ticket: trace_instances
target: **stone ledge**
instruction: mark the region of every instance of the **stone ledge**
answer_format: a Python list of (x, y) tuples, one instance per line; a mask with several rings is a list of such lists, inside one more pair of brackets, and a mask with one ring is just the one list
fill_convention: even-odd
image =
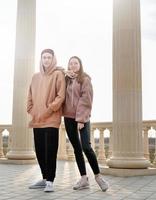
[(150, 168), (144, 169), (124, 169), (114, 168), (110, 168), (107, 166), (100, 166), (100, 168), (101, 174), (106, 175), (120, 176), (123, 177), (138, 176), (147, 176), (156, 175), (156, 168), (148, 167)]
[(21, 159), (17, 160), (4, 158), (0, 158), (0, 164), (15, 164), (19, 165), (32, 164), (37, 164), (37, 160), (36, 159), (28, 160), (19, 160)]

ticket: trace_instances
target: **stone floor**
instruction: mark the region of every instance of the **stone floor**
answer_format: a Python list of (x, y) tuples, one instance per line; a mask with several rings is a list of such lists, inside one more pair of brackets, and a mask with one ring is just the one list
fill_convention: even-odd
[(0, 164), (0, 199), (5, 200), (9, 199), (10, 200), (46, 200), (52, 199), (61, 200), (74, 200), (78, 199), (89, 200), (99, 200), (103, 199), (110, 200), (156, 200), (156, 176), (145, 176), (129, 177), (125, 177), (105, 176), (105, 178), (109, 183), (110, 186), (107, 192), (102, 192), (99, 188), (94, 179), (91, 169), (87, 162), (87, 167), (88, 175), (90, 182), (90, 189), (87, 189), (79, 191), (73, 191), (72, 187), (79, 177), (79, 174), (75, 162), (58, 161), (57, 166), (57, 173), (54, 185), (55, 192), (49, 193), (43, 192), (43, 189), (38, 189), (34, 190), (32, 189), (28, 189), (28, 186), (33, 183), (37, 180), (41, 178), (40, 172), (39, 168), (37, 164), (31, 165), (18, 165), (4, 164)]

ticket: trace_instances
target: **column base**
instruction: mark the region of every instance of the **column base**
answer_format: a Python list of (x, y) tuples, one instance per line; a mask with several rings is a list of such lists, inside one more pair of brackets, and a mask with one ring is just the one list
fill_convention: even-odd
[(99, 159), (98, 157), (98, 163), (102, 165), (106, 165), (106, 159)]
[(0, 158), (0, 164), (11, 164), (20, 165), (24, 165), (28, 164), (29, 165), (38, 164), (37, 160), (35, 159), (27, 160), (29, 159), (25, 160), (19, 159), (21, 160), (17, 159), (19, 160), (14, 159)]
[(150, 166), (150, 162), (147, 159), (143, 158), (126, 158), (122, 157), (116, 158), (117, 157), (112, 157), (106, 161), (108, 166), (111, 168), (115, 168), (130, 169), (145, 169), (149, 167)]
[(3, 151), (0, 151), (0, 158), (4, 158), (5, 157)]
[(10, 151), (6, 154), (6, 158), (13, 160), (31, 160), (36, 159), (36, 155), (34, 151), (12, 151), (14, 150)]
[(150, 168), (144, 169), (124, 169), (110, 168), (107, 166), (100, 166), (100, 170), (101, 174), (108, 175), (116, 176), (121, 177), (126, 177), (141, 176), (147, 176), (156, 175), (156, 168), (148, 167)]

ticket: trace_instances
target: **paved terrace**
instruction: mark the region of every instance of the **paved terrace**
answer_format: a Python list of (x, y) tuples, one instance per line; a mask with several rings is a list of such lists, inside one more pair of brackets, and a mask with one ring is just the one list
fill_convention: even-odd
[(87, 162), (87, 167), (90, 184), (90, 189), (87, 189), (79, 191), (74, 191), (71, 186), (76, 182), (79, 177), (79, 174), (75, 162), (70, 161), (58, 161), (57, 166), (57, 174), (54, 186), (55, 192), (50, 193), (46, 193), (41, 189), (32, 190), (28, 189), (28, 186), (33, 183), (37, 180), (41, 178), (39, 168), (37, 164), (29, 165), (18, 165), (4, 164), (0, 164), (0, 200), (14, 200), (12, 199), (20, 200), (47, 200), (51, 199), (62, 200), (76, 200), (80, 199), (87, 200), (101, 200), (103, 199), (110, 200), (156, 200), (156, 176), (147, 176), (127, 177), (123, 177), (105, 176), (105, 179), (109, 182), (110, 186), (109, 190), (106, 192), (102, 192), (97, 185), (95, 181), (90, 167)]

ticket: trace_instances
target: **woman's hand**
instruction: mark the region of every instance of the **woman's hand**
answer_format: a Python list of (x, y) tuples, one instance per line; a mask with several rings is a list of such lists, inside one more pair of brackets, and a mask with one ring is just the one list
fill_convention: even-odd
[(78, 75), (71, 70), (67, 70), (65, 73), (68, 77), (72, 78), (76, 78), (77, 76)]
[(83, 128), (84, 128), (84, 123), (82, 123), (78, 122), (77, 126), (79, 131), (80, 130)]

